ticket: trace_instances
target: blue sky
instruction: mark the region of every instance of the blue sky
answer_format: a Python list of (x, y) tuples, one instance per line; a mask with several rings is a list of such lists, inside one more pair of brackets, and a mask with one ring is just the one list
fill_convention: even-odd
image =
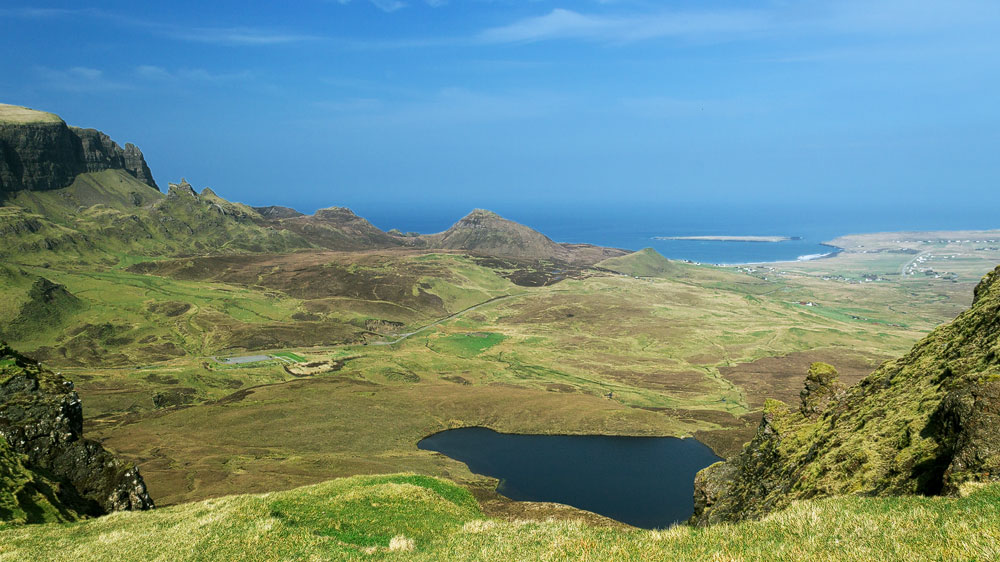
[(183, 176), (198, 187), (209, 186), (228, 198), (255, 204), (287, 204), (305, 211), (336, 204), (367, 210), (384, 206), (407, 210), (435, 204), (457, 209), (519, 205), (704, 202), (856, 201), (860, 205), (1000, 204), (1000, 3), (990, 0), (885, 0), (720, 2), (619, 0), (294, 0), (290, 2), (43, 2), (24, 4), (0, 1), (0, 99), (54, 112), (71, 124), (102, 129), (118, 141), (140, 145), (162, 186)]

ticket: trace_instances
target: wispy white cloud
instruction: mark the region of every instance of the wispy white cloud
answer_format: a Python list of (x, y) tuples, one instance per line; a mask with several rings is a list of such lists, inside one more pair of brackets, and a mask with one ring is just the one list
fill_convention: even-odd
[(25, 7), (21, 8), (0, 8), (0, 17), (13, 17), (29, 19), (39, 19), (77, 15), (91, 11), (88, 9), (68, 9), (46, 8), (36, 8)]
[[(384, 12), (391, 13), (408, 6), (408, 3), (401, 0), (367, 0), (373, 5)], [(425, 5), (436, 8), (447, 5), (449, 0), (424, 0)], [(351, 3), (352, 0), (335, 0), (338, 4), (345, 5)]]
[(16, 8), (18, 9), (0, 9), (0, 17), (10, 17), (26, 19), (88, 17), (127, 27), (139, 27), (161, 36), (183, 41), (207, 43), (234, 46), (263, 46), (316, 41), (323, 38), (315, 35), (278, 30), (239, 26), (188, 26), (159, 22), (90, 8), (78, 9)]
[(334, 99), (316, 103), (316, 108), (328, 110), (332, 117), (352, 119), (395, 125), (422, 125), (433, 124), (437, 126), (511, 121), (538, 118), (563, 112), (569, 107), (569, 100), (564, 96), (537, 91), (489, 93), (458, 87), (447, 87), (439, 90), (430, 95), (414, 97), (404, 100), (379, 98), (375, 97)]
[(734, 34), (746, 34), (768, 28), (768, 17), (763, 13), (751, 11), (718, 11), (658, 13), (629, 16), (585, 14), (565, 9), (555, 9), (545, 15), (526, 18), (507, 25), (484, 30), (478, 36), (479, 41), (487, 43), (507, 43), (530, 42), (558, 39), (573, 39), (620, 42), (629, 42), (662, 37), (703, 37), (709, 35), (730, 36)]
[(35, 71), (41, 79), (43, 86), (54, 89), (75, 92), (103, 92), (129, 89), (133, 87), (128, 83), (108, 78), (102, 70), (88, 67), (77, 66), (65, 69), (55, 69), (47, 67), (36, 67)]
[[(368, 1), (379, 9), (385, 12), (393, 12), (407, 6), (407, 4), (400, 0), (370, 0)], [(344, 5), (349, 4), (352, 0), (336, 0), (339, 4)]]
[(238, 46), (271, 45), (295, 43), (320, 40), (317, 36), (305, 34), (276, 32), (276, 31), (245, 27), (200, 27), (192, 28), (152, 24), (148, 25), (163, 34), (178, 40)]
[(551, 40), (579, 40), (613, 43), (623, 43), (662, 38), (677, 38), (697, 40), (735, 40), (808, 34), (889, 36), (896, 34), (923, 34), (937, 31), (979, 29), (990, 30), (1000, 23), (1000, 3), (984, 0), (954, 0), (947, 2), (932, 0), (840, 0), (835, 2), (761, 3), (752, 9), (694, 9), (683, 11), (657, 9), (639, 13), (628, 7), (613, 11), (605, 9), (598, 13), (588, 13), (560, 8), (553, 9), (546, 14), (524, 18), (506, 25), (485, 29), (476, 36), (482, 43), (526, 43)]
[(747, 99), (697, 99), (661, 96), (648, 96), (646, 97), (626, 97), (619, 100), (621, 107), (627, 112), (642, 118), (661, 119), (669, 119), (699, 117), (718, 117), (729, 118), (767, 112), (766, 106)]
[(212, 82), (218, 83), (251, 79), (253, 75), (248, 71), (221, 73), (217, 73), (198, 68), (182, 68), (174, 70), (168, 70), (162, 67), (153, 65), (141, 65), (135, 68), (135, 75), (139, 78), (146, 80), (153, 81)]

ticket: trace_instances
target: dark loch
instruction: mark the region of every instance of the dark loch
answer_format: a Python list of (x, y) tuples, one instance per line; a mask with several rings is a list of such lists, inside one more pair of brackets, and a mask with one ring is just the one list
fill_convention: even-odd
[(498, 492), (514, 500), (556, 502), (587, 510), (642, 528), (664, 528), (689, 518), (693, 511), (693, 482), (696, 472), (720, 459), (705, 445), (694, 439), (638, 437), (519, 435), (498, 433), (485, 428), (463, 428), (441, 432), (418, 442), (418, 448), (439, 452), (468, 465), (471, 471), (499, 479)]

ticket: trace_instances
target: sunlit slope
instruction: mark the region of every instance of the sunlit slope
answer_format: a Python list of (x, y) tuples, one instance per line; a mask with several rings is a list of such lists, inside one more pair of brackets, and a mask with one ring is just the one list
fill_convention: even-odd
[[(0, 326), (0, 334), (18, 348), (52, 364), (97, 366), (152, 363), (182, 357), (251, 350), (359, 343), (382, 334), (415, 329), (473, 305), (512, 292), (516, 287), (493, 271), (462, 256), (385, 256), (356, 254), (300, 253), (285, 255), (198, 258), (134, 269), (168, 275), (148, 275), (119, 268), (52, 268), (24, 265), (0, 265), (0, 309), (10, 320)], [(122, 256), (122, 266), (142, 258)]]
[(885, 363), (867, 377), (847, 389), (836, 382), (836, 372), (828, 366), (814, 364), (799, 403), (787, 404), (773, 400), (765, 404), (763, 420), (754, 439), (739, 456), (705, 469), (697, 476), (695, 520), (703, 524), (757, 517), (782, 507), (793, 500), (844, 494), (887, 495), (914, 494), (930, 495), (955, 493), (967, 482), (996, 481), (1000, 475), (1000, 439), (996, 430), (1000, 407), (1000, 268), (995, 269), (976, 287), (973, 305), (953, 321), (934, 330), (900, 358)]
[(622, 256), (609, 258), (596, 264), (596, 266), (623, 274), (638, 277), (678, 277), (683, 270), (682, 265), (666, 258), (650, 247), (645, 249)]

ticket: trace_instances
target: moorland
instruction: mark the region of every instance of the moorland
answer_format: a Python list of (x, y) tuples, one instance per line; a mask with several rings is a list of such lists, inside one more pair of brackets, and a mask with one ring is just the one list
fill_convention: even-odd
[[(86, 553), (139, 556), (143, 546), (106, 545), (105, 534), (136, 536), (185, 521), (205, 521), (198, 532), (181, 527), (162, 544), (205, 532), (205, 558), (248, 548), (246, 524), (260, 530), (259, 557), (305, 556), (314, 547), (331, 556), (354, 556), (366, 547), (383, 554), (396, 534), (437, 545), (424, 556), (490, 551), (484, 558), (502, 559), (504, 536), (523, 533), (542, 552), (561, 540), (560, 557), (630, 552), (638, 556), (665, 540), (695, 557), (709, 552), (706, 540), (743, 545), (732, 552), (823, 555), (823, 545), (846, 532), (826, 519), (827, 509), (865, 525), (885, 507), (857, 497), (839, 503), (799, 504), (756, 527), (671, 530), (660, 534), (636, 534), (602, 518), (560, 506), (508, 501), (494, 492), (496, 481), (470, 472), (464, 464), (415, 446), (422, 437), (449, 428), (476, 426), (516, 433), (696, 436), (723, 457), (733, 457), (753, 437), (770, 398), (796, 403), (810, 364), (833, 364), (844, 384), (856, 383), (968, 307), (979, 280), (1000, 261), (1000, 232), (856, 234), (829, 242), (844, 250), (833, 257), (805, 262), (720, 267), (669, 261), (650, 249), (638, 252), (560, 243), (488, 211), (474, 210), (445, 232), (431, 235), (380, 230), (347, 209), (335, 207), (307, 215), (282, 207), (250, 207), (181, 181), (161, 192), (136, 147), (122, 149), (97, 131), (71, 129), (53, 115), (0, 105), (0, 135), (21, 160), (1, 173), (0, 339), (73, 383), (83, 402), (83, 432), (139, 468), (158, 507), (156, 514), (118, 514), (63, 530), (11, 531), (0, 555), (46, 552), (72, 537)], [(993, 487), (961, 499), (900, 498), (893, 516), (915, 536), (925, 531), (929, 511), (948, 521), (993, 502)], [(385, 529), (332, 530), (330, 516), (308, 505), (316, 499), (343, 506), (345, 517), (370, 517)], [(812, 542), (777, 548), (777, 537), (805, 519), (826, 525)], [(962, 528), (969, 552), (983, 553), (974, 524)], [(379, 503), (407, 505), (392, 517), (372, 508)], [(588, 522), (541, 522), (547, 517)], [(317, 537), (304, 528), (328, 528)]]

